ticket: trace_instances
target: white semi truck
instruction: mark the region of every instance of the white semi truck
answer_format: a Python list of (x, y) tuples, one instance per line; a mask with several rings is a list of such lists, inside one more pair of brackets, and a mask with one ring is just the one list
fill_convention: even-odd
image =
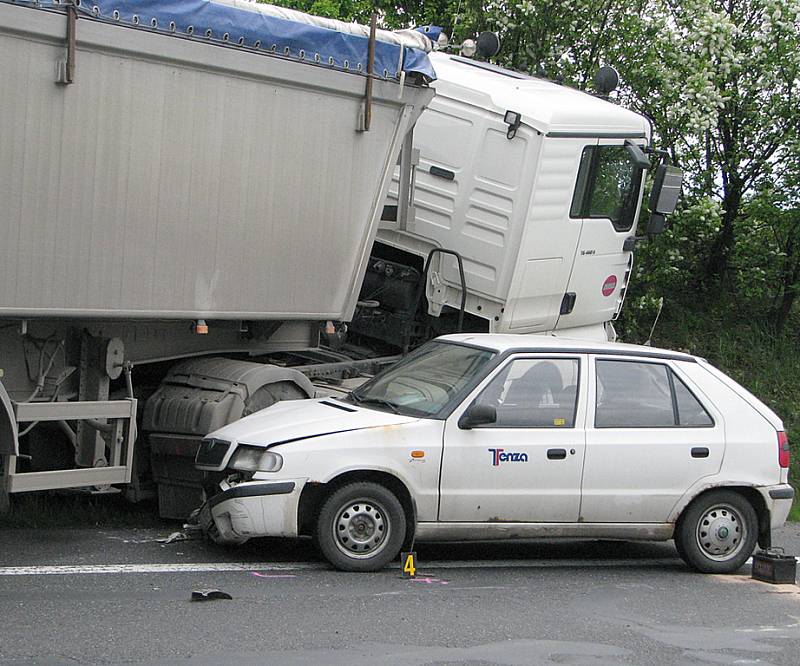
[[(397, 353), (439, 332), (474, 330), (613, 337), (609, 323), (620, 310), (629, 274), (651, 128), (644, 118), (593, 96), (457, 56), (430, 52), (433, 43), (420, 31), (384, 32), (239, 0), (38, 2), (0, 0), (0, 53), (13, 74), (0, 79), (0, 450), (3, 466), (0, 509), (11, 493), (60, 488), (125, 489), (133, 500), (152, 492), (138, 483), (154, 470), (162, 515), (182, 518), (197, 502), (199, 482), (191, 462), (202, 435), (278, 400), (313, 395), (311, 379), (375, 365), (374, 350)], [(654, 231), (673, 204), (675, 173), (661, 165), (652, 201)], [(346, 322), (360, 357), (319, 346), (320, 334), (336, 348), (345, 338)]]

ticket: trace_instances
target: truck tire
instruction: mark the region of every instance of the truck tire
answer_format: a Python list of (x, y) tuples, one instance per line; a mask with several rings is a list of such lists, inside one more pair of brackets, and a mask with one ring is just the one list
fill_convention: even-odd
[(676, 536), (676, 546), (683, 559), (692, 568), (703, 573), (730, 573), (739, 569), (751, 555), (755, 547), (758, 535), (758, 518), (755, 510), (748, 500), (734, 491), (717, 490), (707, 493), (695, 500), (686, 510), (680, 521)]
[(353, 572), (367, 572), (381, 569), (398, 556), (406, 531), (405, 513), (397, 497), (384, 486), (371, 482), (355, 482), (337, 489), (323, 502), (317, 522), (316, 536), (318, 545), (326, 559), (338, 570)]

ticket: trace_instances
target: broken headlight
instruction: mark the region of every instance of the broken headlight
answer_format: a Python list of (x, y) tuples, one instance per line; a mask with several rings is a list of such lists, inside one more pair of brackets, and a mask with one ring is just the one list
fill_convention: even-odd
[(239, 445), (229, 463), (229, 468), (242, 471), (257, 472), (255, 471), (276, 472), (281, 469), (283, 461), (282, 457), (275, 453), (265, 450), (264, 448), (244, 445)]

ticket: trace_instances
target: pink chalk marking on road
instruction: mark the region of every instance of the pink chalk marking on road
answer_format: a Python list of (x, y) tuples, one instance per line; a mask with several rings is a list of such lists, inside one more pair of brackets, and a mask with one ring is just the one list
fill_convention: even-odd
[(418, 582), (422, 582), (428, 584), (434, 584), (447, 585), (449, 581), (445, 581), (437, 578), (431, 577), (415, 577), (410, 580)]

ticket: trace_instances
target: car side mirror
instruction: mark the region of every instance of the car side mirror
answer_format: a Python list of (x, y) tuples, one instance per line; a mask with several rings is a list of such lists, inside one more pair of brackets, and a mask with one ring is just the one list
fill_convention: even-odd
[(496, 422), (497, 418), (496, 407), (486, 404), (477, 403), (472, 405), (463, 413), (458, 422), (459, 429), (467, 430), (477, 426), (490, 424)]

